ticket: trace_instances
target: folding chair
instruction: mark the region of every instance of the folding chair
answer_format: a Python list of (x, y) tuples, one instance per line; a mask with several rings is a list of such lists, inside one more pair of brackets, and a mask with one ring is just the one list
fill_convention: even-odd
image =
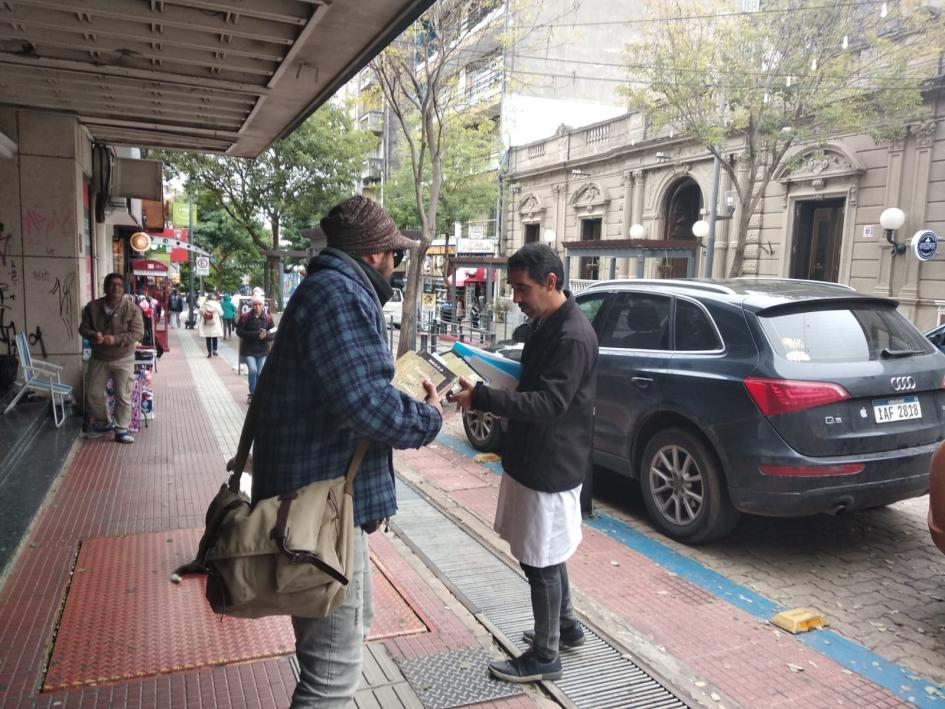
[(60, 373), (63, 369), (61, 366), (40, 360), (34, 360), (31, 356), (29, 349), (27, 334), (23, 332), (16, 335), (16, 348), (22, 372), (22, 381), (21, 388), (3, 411), (5, 416), (27, 392), (43, 393), (50, 394), (55, 424), (57, 428), (61, 426), (65, 418), (65, 403), (72, 400), (73, 386), (62, 383)]

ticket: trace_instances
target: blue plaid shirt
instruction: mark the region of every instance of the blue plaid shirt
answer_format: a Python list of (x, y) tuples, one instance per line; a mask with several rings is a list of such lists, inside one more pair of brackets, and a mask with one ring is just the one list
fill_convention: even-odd
[(356, 526), (388, 517), (397, 511), (391, 449), (417, 448), (431, 443), (442, 426), (441, 414), (429, 405), (415, 401), (390, 385), (395, 366), (385, 338), (386, 329), (371, 286), (357, 265), (335, 255), (323, 254), (316, 259), (319, 267), (298, 286), (279, 323), (275, 344), (264, 368), (267, 389), (263, 394), (254, 437), (252, 497), (255, 501), (287, 492), (318, 480), (332, 479), (344, 474), (360, 439), (372, 441), (357, 475), (354, 488)]

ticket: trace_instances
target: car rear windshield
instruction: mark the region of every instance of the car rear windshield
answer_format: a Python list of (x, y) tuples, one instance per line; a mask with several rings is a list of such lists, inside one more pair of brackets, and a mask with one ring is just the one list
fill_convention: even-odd
[(928, 353), (933, 351), (931, 344), (900, 314), (894, 308), (877, 306), (805, 310), (759, 317), (763, 330), (776, 353), (784, 359), (797, 362), (854, 362), (876, 360), (885, 357)]

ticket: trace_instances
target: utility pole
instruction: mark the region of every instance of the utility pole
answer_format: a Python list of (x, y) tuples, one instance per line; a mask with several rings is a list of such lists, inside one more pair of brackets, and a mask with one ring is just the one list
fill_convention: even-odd
[[(716, 153), (713, 163), (713, 176), (708, 224), (709, 228), (706, 248), (705, 269), (705, 278), (712, 278), (716, 230), (718, 215), (718, 196), (719, 191), (722, 143), (716, 145)], [(724, 91), (720, 89), (719, 98), (719, 114), (722, 115), (724, 110)]]
[[(194, 291), (194, 253), (192, 249), (188, 249), (189, 277), (189, 288), (190, 292), (188, 321), (193, 329), (196, 320), (195, 316), (196, 298)], [(192, 194), (188, 188), (188, 244), (193, 247), (193, 209)]]

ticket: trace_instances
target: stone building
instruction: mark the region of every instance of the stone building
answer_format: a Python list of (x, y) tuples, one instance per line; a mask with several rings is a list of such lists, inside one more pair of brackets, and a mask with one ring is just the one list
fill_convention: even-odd
[[(932, 119), (910, 127), (905, 140), (879, 145), (866, 135), (841, 135), (822, 146), (795, 146), (789, 156), (790, 169), (781, 170), (770, 183), (760, 207), (750, 222), (743, 276), (815, 279), (849, 284), (861, 292), (898, 298), (902, 312), (922, 329), (945, 320), (945, 253), (923, 264), (910, 252), (894, 256), (879, 224), (880, 213), (889, 206), (903, 209), (907, 220), (894, 239), (907, 243), (919, 229), (931, 229), (945, 237), (945, 91), (929, 98)], [(510, 194), (504, 205), (503, 253), (511, 253), (525, 242), (542, 240), (556, 247), (563, 257), (571, 253), (569, 279), (579, 288), (582, 280), (642, 276), (686, 276), (686, 261), (679, 252), (659, 252), (661, 246), (690, 247), (696, 274), (704, 274), (705, 246), (692, 235), (692, 224), (707, 216), (712, 183), (712, 156), (702, 148), (669, 130), (654, 132), (637, 112), (579, 128), (560, 127), (552, 137), (512, 148), (510, 162)], [(718, 222), (712, 277), (728, 276), (736, 245), (735, 222), (723, 218)], [(566, 242), (620, 241), (613, 246), (647, 246), (649, 250), (633, 258), (617, 257), (580, 257), (577, 247), (565, 248)], [(718, 214), (732, 215), (731, 181), (722, 170)], [(630, 239), (632, 225), (641, 224), (645, 242)], [(738, 154), (734, 140), (727, 153)]]

